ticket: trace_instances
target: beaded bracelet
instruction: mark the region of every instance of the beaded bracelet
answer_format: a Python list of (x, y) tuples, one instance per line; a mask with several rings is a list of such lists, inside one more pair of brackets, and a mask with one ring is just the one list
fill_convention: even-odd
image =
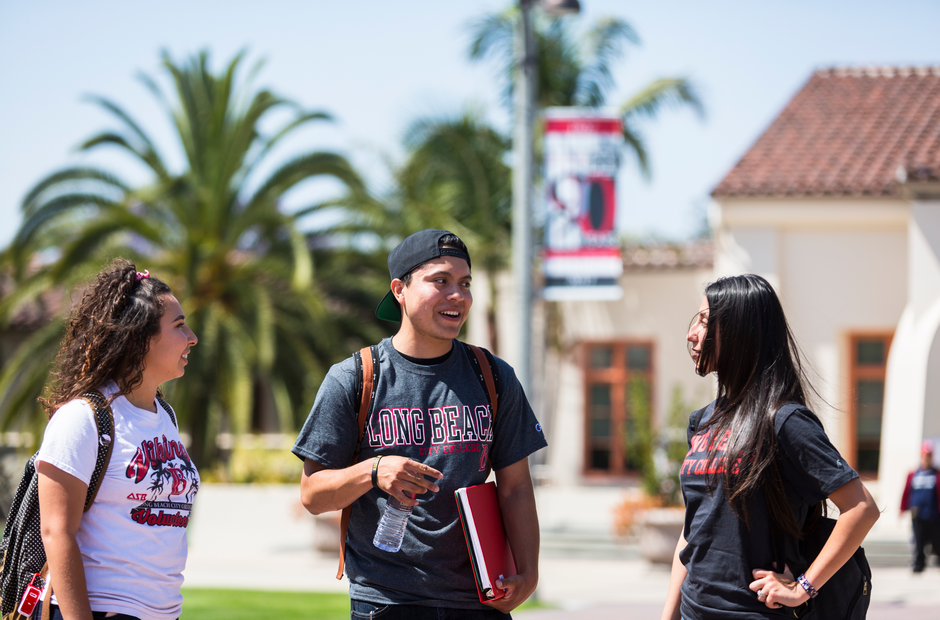
[(812, 599), (818, 596), (818, 592), (812, 584), (808, 580), (805, 576), (805, 574), (801, 574), (797, 579), (798, 582), (808, 595), (810, 599)]
[(375, 457), (372, 467), (371, 476), (372, 484), (373, 488), (378, 488), (378, 478), (377, 480), (379, 462), (384, 457), (381, 455)]

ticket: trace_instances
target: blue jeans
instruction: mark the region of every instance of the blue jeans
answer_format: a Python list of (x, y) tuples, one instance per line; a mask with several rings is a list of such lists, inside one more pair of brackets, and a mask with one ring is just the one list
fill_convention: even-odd
[(391, 605), (379, 604), (356, 600), (350, 600), (351, 620), (496, 620), (511, 620), (511, 615), (502, 613), (495, 609), (466, 609), (418, 606), (414, 605)]

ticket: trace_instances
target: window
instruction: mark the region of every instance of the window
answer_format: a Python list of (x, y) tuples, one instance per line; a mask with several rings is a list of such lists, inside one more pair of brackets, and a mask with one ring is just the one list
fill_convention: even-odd
[(892, 337), (892, 334), (866, 334), (850, 336), (850, 371), (851, 411), (849, 459), (854, 468), (867, 478), (877, 477), (880, 454), (880, 445), (887, 357)]
[(602, 342), (584, 344), (585, 410), (586, 441), (585, 446), (584, 467), (587, 474), (620, 475), (636, 471), (636, 465), (631, 458), (628, 438), (631, 432), (632, 417), (631, 410), (636, 406), (651, 407), (651, 390), (653, 375), (653, 363), (652, 344), (647, 342)]

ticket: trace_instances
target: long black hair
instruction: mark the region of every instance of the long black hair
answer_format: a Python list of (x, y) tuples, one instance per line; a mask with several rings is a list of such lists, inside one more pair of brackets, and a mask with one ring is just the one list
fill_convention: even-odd
[(765, 279), (756, 275), (749, 274), (722, 278), (708, 285), (705, 292), (708, 303), (706, 331), (696, 369), (702, 377), (714, 369), (718, 380), (718, 396), (713, 415), (702, 428), (711, 427), (715, 437), (729, 436), (723, 455), (718, 456), (714, 441), (709, 454), (709, 472), (713, 459), (723, 459), (722, 467), (717, 468), (723, 478), (726, 497), (733, 510), (750, 527), (746, 499), (759, 489), (763, 490), (772, 517), (787, 534), (800, 537), (799, 527), (788, 501), (776, 460), (777, 448), (774, 420), (777, 409), (788, 402), (806, 405), (807, 390), (812, 390), (805, 373), (797, 346), (776, 293)]

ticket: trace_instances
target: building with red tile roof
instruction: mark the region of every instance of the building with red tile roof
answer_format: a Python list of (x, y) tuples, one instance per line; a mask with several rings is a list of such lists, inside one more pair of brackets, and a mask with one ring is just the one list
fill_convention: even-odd
[(816, 72), (756, 142), (713, 191), (713, 197), (880, 197), (899, 196), (905, 182), (940, 182), (940, 66), (930, 67), (879, 67), (823, 69)]
[[(716, 276), (750, 272), (765, 276), (779, 293), (804, 354), (819, 375), (816, 385), (824, 399), (818, 408), (834, 444), (871, 485), (878, 501), (891, 512), (898, 507), (902, 484), (923, 439), (940, 436), (940, 124), (940, 66), (830, 68), (816, 72), (712, 192)], [(885, 521), (877, 527), (898, 527)]]
[[(537, 306), (532, 321), (536, 339), (533, 365), (536, 377), (531, 397), (551, 442), (533, 473), (540, 482), (539, 499), (554, 507), (542, 525), (544, 532), (609, 531), (612, 507), (623, 500), (623, 486), (637, 485), (636, 463), (630, 456), (634, 406), (631, 387), (642, 381), (650, 388), (649, 406), (658, 428), (684, 436), (684, 425), (671, 429), (670, 411), (689, 412), (713, 399), (714, 380), (695, 375), (684, 338), (707, 283), (727, 274), (758, 273), (775, 286), (821, 397), (813, 404), (838, 450), (865, 478), (880, 504), (895, 512), (908, 469), (915, 466), (922, 439), (940, 436), (940, 107), (940, 68), (830, 68), (815, 72), (715, 189), (709, 215), (712, 241), (630, 244), (623, 246), (622, 299), (601, 301), (565, 300)], [(877, 526), (882, 539), (906, 540), (906, 522), (883, 518)], [(469, 322), (469, 339), (485, 345), (483, 314)], [(515, 327), (501, 303), (500, 331), (507, 334)], [(498, 282), (499, 298), (512, 299), (512, 281)], [(482, 285), (474, 307), (486, 308), (490, 287)]]

